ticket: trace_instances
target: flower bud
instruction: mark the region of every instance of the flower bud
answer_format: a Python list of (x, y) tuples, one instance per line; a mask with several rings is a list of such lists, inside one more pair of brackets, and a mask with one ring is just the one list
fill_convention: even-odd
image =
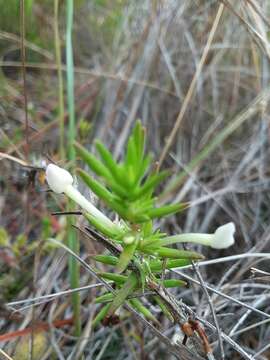
[[(234, 244), (235, 239), (234, 241), (235, 226), (233, 222), (223, 225), (216, 229), (215, 233), (210, 234), (200, 233), (188, 233), (182, 234), (166, 237), (160, 240), (157, 245), (161, 246), (165, 246), (177, 243), (189, 242), (196, 243), (206, 246), (209, 246), (215, 249), (224, 249), (229, 247)], [(144, 246), (148, 246), (145, 243)]]
[(46, 179), (49, 186), (55, 193), (65, 193), (68, 197), (79, 205), (83, 209), (89, 214), (92, 223), (99, 229), (106, 229), (112, 233), (119, 233), (123, 230), (115, 224), (106, 216), (99, 210), (88, 200), (73, 186), (73, 177), (68, 171), (53, 164), (48, 164), (46, 171)]
[(217, 249), (223, 249), (229, 247), (234, 244), (234, 240), (235, 226), (233, 222), (230, 222), (217, 228), (217, 229), (214, 234), (211, 243), (210, 247)]
[(72, 185), (73, 183), (73, 178), (71, 174), (68, 171), (53, 164), (49, 164), (46, 169), (46, 179), (48, 184), (52, 191), (59, 194), (65, 192), (66, 189), (68, 185)]

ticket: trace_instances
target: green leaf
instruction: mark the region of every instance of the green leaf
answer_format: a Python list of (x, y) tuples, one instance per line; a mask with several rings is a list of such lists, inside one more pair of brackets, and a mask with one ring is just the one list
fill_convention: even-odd
[(116, 227), (111, 227), (105, 226), (98, 220), (93, 216), (89, 213), (85, 212), (83, 214), (90, 224), (92, 225), (103, 234), (109, 237), (114, 239), (119, 238), (122, 234), (122, 232), (119, 227), (115, 226)]
[(144, 157), (145, 143), (145, 128), (142, 126), (141, 121), (137, 121), (133, 130), (131, 138), (133, 139), (135, 147), (136, 156), (138, 165), (141, 165), (142, 162)]
[(111, 178), (111, 175), (107, 168), (93, 155), (89, 152), (82, 146), (79, 143), (75, 142), (74, 145), (76, 151), (82, 160), (98, 175), (103, 177), (108, 180), (112, 179)]
[(164, 247), (161, 247), (154, 250), (144, 249), (144, 252), (151, 254), (154, 252), (158, 256), (164, 258), (181, 259), (185, 259), (200, 260), (204, 258), (203, 255), (200, 254), (196, 252), (191, 251), (181, 250)]
[(138, 236), (135, 236), (134, 242), (132, 244), (124, 245), (123, 246), (123, 250), (119, 258), (118, 265), (117, 263), (116, 271), (121, 273), (122, 272), (126, 269), (134, 254), (136, 250), (138, 243), (139, 239)]
[(152, 313), (143, 305), (139, 299), (135, 298), (134, 299), (130, 299), (129, 302), (132, 307), (139, 312), (147, 319), (151, 320), (152, 321), (158, 325), (160, 325), (159, 321), (158, 321)]
[(128, 195), (128, 194), (127, 190), (120, 185), (114, 181), (112, 181), (107, 184), (110, 186), (111, 190), (115, 192), (115, 194), (121, 198), (126, 199)]
[(172, 322), (174, 322), (173, 316), (171, 314), (167, 307), (163, 302), (158, 296), (154, 296), (154, 298), (157, 303), (161, 309), (162, 311), (168, 319)]
[(119, 179), (116, 181), (108, 168), (94, 156), (78, 143), (75, 143), (74, 146), (78, 154), (93, 171), (98, 175), (103, 177), (107, 185), (118, 195), (122, 197), (126, 197), (127, 191), (123, 189), (119, 181)]
[(117, 284), (122, 284), (126, 282), (127, 278), (127, 276), (119, 274), (112, 273), (106, 272), (100, 272), (102, 273), (98, 273), (102, 278), (113, 281)]
[(123, 304), (129, 295), (133, 293), (134, 289), (137, 287), (138, 283), (137, 277), (135, 273), (133, 271), (129, 276), (123, 287), (116, 292), (114, 299), (110, 306), (108, 313), (108, 317), (109, 317), (114, 314), (117, 309)]
[(0, 229), (0, 246), (9, 246), (9, 238), (8, 234), (4, 228), (2, 226)]
[(150, 163), (151, 159), (149, 156), (145, 158), (144, 157), (145, 130), (142, 126), (140, 121), (137, 121), (136, 124), (128, 141), (127, 149), (126, 154), (124, 166), (128, 175), (129, 187), (135, 188), (140, 180), (143, 176), (146, 170)]
[(101, 263), (109, 265), (116, 266), (118, 262), (118, 258), (114, 256), (108, 255), (94, 255), (96, 256), (92, 256), (91, 258)]
[(27, 236), (23, 234), (19, 234), (16, 238), (16, 242), (15, 242), (19, 249), (20, 248), (21, 248), (25, 246), (27, 242)]
[(143, 294), (145, 290), (146, 278), (146, 273), (143, 265), (142, 267), (141, 264), (139, 261), (136, 261), (135, 264), (140, 276), (140, 284)]
[(128, 180), (129, 186), (133, 186), (135, 185), (134, 182), (136, 178), (138, 171), (138, 167), (140, 167), (140, 163), (139, 165), (138, 160), (136, 149), (133, 136), (132, 138), (131, 136), (128, 142), (126, 155), (125, 162), (125, 169), (128, 173), (129, 174), (129, 178)]
[(152, 192), (158, 184), (159, 184), (168, 176), (169, 172), (165, 171), (162, 172), (158, 174), (154, 174), (149, 177), (141, 187), (128, 197), (130, 198), (128, 199), (134, 200), (139, 199), (139, 198), (144, 196), (150, 191)]
[(187, 286), (187, 282), (177, 279), (164, 279), (162, 283), (165, 288), (182, 287), (184, 286), (185, 287)]
[(78, 169), (77, 171), (79, 175), (88, 187), (102, 200), (122, 217), (124, 217), (126, 212), (126, 209), (121, 205), (123, 202), (118, 201), (112, 193), (106, 189), (106, 187), (101, 184), (93, 178), (87, 174), (84, 170)]
[(153, 222), (151, 221), (149, 221), (147, 222), (142, 225), (143, 234), (144, 236), (142, 237), (147, 237), (151, 235), (153, 232)]
[(112, 302), (112, 301), (114, 297), (114, 295), (112, 293), (108, 292), (100, 296), (95, 298), (95, 303), (101, 303), (108, 302)]
[(110, 191), (107, 190), (103, 185), (98, 182), (93, 178), (87, 174), (84, 170), (80, 169), (77, 169), (77, 172), (81, 178), (85, 183), (99, 198), (103, 200), (107, 203), (109, 204), (112, 203), (113, 199), (113, 196)]
[(113, 158), (110, 152), (100, 141), (96, 140), (95, 144), (96, 146), (96, 148), (102, 160), (106, 167), (110, 172), (114, 179), (114, 180), (119, 181), (121, 181), (118, 171), (118, 166), (114, 159)]
[[(192, 264), (190, 259), (173, 259), (171, 260), (167, 260), (166, 265), (166, 269), (171, 269), (180, 267)], [(151, 260), (150, 259), (149, 264), (151, 271), (156, 272), (158, 272), (162, 271), (163, 267), (164, 261), (158, 260)]]
[(92, 322), (92, 326), (93, 328), (95, 327), (104, 319), (108, 312), (110, 307), (110, 303), (108, 304), (107, 304), (101, 308), (101, 309), (96, 316)]
[(178, 204), (175, 204), (163, 206), (158, 208), (154, 208), (147, 211), (147, 215), (152, 219), (155, 218), (159, 218), (174, 214), (175, 213), (180, 212), (186, 209), (189, 205), (189, 203), (182, 203)]
[(143, 158), (140, 168), (135, 179), (134, 186), (135, 186), (141, 181), (145, 174), (147, 172), (150, 165), (153, 159), (152, 155), (150, 155), (150, 154)]
[(153, 249), (160, 247), (164, 244), (161, 243), (161, 240), (167, 235), (164, 233), (162, 233), (158, 231), (154, 232), (150, 235), (146, 236), (145, 235), (140, 243), (140, 250), (142, 250), (146, 248)]

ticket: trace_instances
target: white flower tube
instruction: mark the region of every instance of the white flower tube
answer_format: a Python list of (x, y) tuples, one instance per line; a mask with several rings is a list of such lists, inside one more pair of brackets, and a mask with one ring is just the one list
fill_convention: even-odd
[(183, 242), (189, 242), (196, 243), (211, 247), (217, 249), (222, 249), (227, 248), (234, 244), (234, 240), (235, 226), (233, 222), (218, 227), (214, 234), (191, 233), (181, 234), (163, 238), (161, 241), (163, 246), (166, 245)]
[(112, 230), (119, 230), (118, 226), (116, 225), (107, 217), (100, 211), (89, 201), (73, 186), (73, 178), (71, 174), (66, 170), (53, 164), (49, 164), (46, 169), (46, 179), (48, 184), (52, 191), (59, 194), (62, 193), (66, 194), (66, 195), (92, 216), (105, 227), (107, 227)]

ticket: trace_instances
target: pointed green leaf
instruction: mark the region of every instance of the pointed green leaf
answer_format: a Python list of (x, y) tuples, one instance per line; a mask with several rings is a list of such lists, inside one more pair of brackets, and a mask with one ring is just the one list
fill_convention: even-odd
[(146, 279), (146, 275), (145, 270), (143, 266), (140, 265), (142, 264), (138, 261), (136, 261), (136, 266), (139, 272), (140, 276), (140, 284), (142, 291), (143, 294), (145, 290)]
[(137, 121), (135, 125), (131, 136), (134, 142), (137, 160), (138, 164), (140, 165), (143, 159), (144, 154), (145, 136), (145, 128), (142, 126), (141, 121)]
[[(180, 267), (192, 264), (190, 259), (168, 259), (166, 265), (166, 269), (171, 269)], [(149, 264), (151, 271), (155, 272), (159, 272), (162, 271), (163, 267), (164, 261), (158, 260), (151, 260), (150, 259)]]
[(151, 221), (147, 221), (149, 222), (144, 223), (142, 226), (144, 236), (142, 237), (145, 237), (150, 236), (153, 232), (153, 222)]
[(109, 237), (114, 239), (119, 238), (122, 234), (123, 233), (119, 226), (116, 225), (112, 227), (105, 226), (98, 220), (93, 216), (89, 213), (85, 212), (83, 214), (84, 216), (89, 222), (92, 225), (103, 234)]
[(148, 193), (146, 192), (152, 191), (154, 190), (156, 186), (162, 182), (168, 175), (169, 174), (166, 170), (158, 174), (154, 174), (149, 177), (141, 187), (128, 197), (130, 198), (128, 199), (134, 200), (138, 199), (141, 197), (142, 197)]
[(111, 192), (107, 190), (105, 186), (104, 186), (86, 173), (84, 170), (78, 169), (77, 171), (79, 175), (89, 188), (101, 199), (114, 210), (122, 217), (125, 215), (126, 210), (117, 199), (113, 196)]
[(93, 328), (95, 327), (104, 319), (108, 312), (110, 307), (110, 303), (108, 304), (107, 304), (101, 308), (101, 309), (96, 316), (92, 322), (92, 326)]
[(107, 190), (102, 184), (98, 182), (93, 178), (87, 174), (84, 170), (80, 169), (77, 169), (77, 172), (81, 178), (90, 189), (101, 199), (110, 204), (112, 202), (113, 198), (113, 196), (110, 191)]
[(74, 145), (75, 148), (77, 153), (82, 160), (98, 175), (103, 177), (109, 180), (111, 177), (111, 175), (107, 168), (93, 155), (89, 152), (82, 146), (79, 143), (75, 142)]
[(160, 325), (159, 321), (158, 321), (152, 313), (143, 305), (139, 299), (135, 298), (130, 300), (129, 301), (130, 305), (136, 310), (142, 314), (145, 318), (150, 320), (157, 324), (158, 325)]
[(189, 205), (189, 203), (181, 203), (179, 204), (175, 204), (163, 206), (158, 208), (154, 208), (150, 210), (147, 211), (147, 215), (152, 219), (154, 218), (158, 218), (174, 214), (175, 213), (180, 212), (186, 209)]
[(148, 236), (144, 236), (142, 241), (140, 242), (139, 247), (140, 245), (140, 250), (142, 250), (146, 248), (153, 250), (156, 248), (160, 247), (164, 244), (160, 244), (160, 241), (167, 235), (164, 233), (159, 232), (161, 231), (157, 231), (155, 232), (154, 232)]
[(112, 293), (108, 292), (104, 294), (95, 298), (95, 303), (101, 303), (108, 302), (112, 302), (112, 301), (114, 297), (114, 295)]
[(137, 276), (132, 272), (123, 286), (116, 293), (113, 301), (110, 306), (108, 313), (108, 317), (109, 317), (114, 314), (117, 309), (123, 304), (129, 295), (133, 293), (134, 289), (137, 287), (138, 283)]
[[(128, 195), (127, 189), (123, 187), (120, 183), (120, 182), (118, 183), (112, 179), (111, 181), (107, 183), (108, 185), (111, 189), (117, 195), (121, 198), (126, 199)], [(125, 178), (124, 176), (123, 178)]]
[(106, 167), (114, 178), (117, 181), (122, 180), (119, 178), (118, 171), (118, 166), (114, 159), (113, 158), (111, 153), (110, 152), (100, 141), (96, 140), (95, 142), (96, 148), (102, 160)]
[(96, 255), (91, 257), (93, 260), (94, 258), (94, 260), (104, 264), (115, 266), (118, 262), (118, 258), (114, 256), (108, 255)]
[(167, 307), (163, 302), (158, 296), (154, 296), (154, 298), (157, 303), (161, 309), (162, 311), (168, 319), (172, 322), (174, 322), (174, 319)]
[(127, 278), (127, 276), (119, 274), (112, 273), (106, 272), (100, 272), (102, 273), (98, 273), (102, 278), (113, 281), (117, 284), (122, 284), (126, 282)]
[[(204, 258), (203, 255), (200, 254), (196, 252), (191, 251), (181, 250), (164, 247), (161, 247), (156, 249), (155, 248), (154, 253), (158, 256), (163, 258), (180, 259), (185, 259), (200, 260)], [(150, 254), (152, 254), (154, 250), (144, 249), (144, 252)]]
[(184, 281), (179, 279), (164, 279), (162, 283), (165, 288), (181, 287), (185, 287), (187, 286), (187, 282)]
[(138, 162), (139, 161), (138, 158), (136, 150), (136, 148), (133, 137), (130, 137), (128, 142), (126, 155), (125, 162), (125, 169), (126, 169), (130, 168), (132, 172), (132, 179), (129, 180), (131, 180), (130, 183), (134, 183), (133, 182), (137, 174), (137, 170), (140, 165)]
[(138, 243), (138, 237), (135, 237), (134, 242), (130, 244), (126, 245), (123, 245), (123, 250), (119, 258), (118, 265), (117, 263), (116, 271), (121, 273), (122, 272), (126, 269), (134, 254), (136, 250)]
[(147, 156), (143, 158), (140, 168), (136, 176), (134, 184), (134, 188), (138, 183), (140, 183), (143, 178), (148, 170), (151, 163), (153, 159), (152, 155), (147, 155)]

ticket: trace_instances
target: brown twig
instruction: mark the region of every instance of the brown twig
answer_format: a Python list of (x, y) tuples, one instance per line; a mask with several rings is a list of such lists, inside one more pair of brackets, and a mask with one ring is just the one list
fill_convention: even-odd
[[(0, 342), (4, 342), (9, 341), (18, 337), (26, 336), (27, 335), (32, 333), (32, 332), (36, 333), (36, 332), (49, 330), (50, 326), (50, 324), (42, 322), (43, 323), (38, 323), (34, 325), (21, 330), (11, 332), (0, 335)], [(67, 318), (69, 319), (57, 320), (52, 323), (54, 327), (58, 328), (62, 327), (66, 325), (71, 325), (73, 322), (73, 318)]]
[[(221, 331), (217, 317), (215, 309), (210, 297), (207, 289), (204, 283), (204, 281), (197, 265), (194, 262), (192, 263), (193, 267), (194, 271), (195, 271), (207, 300), (210, 307), (214, 323), (217, 330), (218, 341), (219, 345), (221, 359), (225, 359), (225, 355), (224, 350), (223, 343), (221, 335)], [(209, 345), (210, 351), (208, 352), (212, 352), (212, 351), (211, 347)], [(206, 344), (205, 346), (205, 350), (207, 348)], [(206, 352), (207, 354), (209, 353), (207, 352)]]

